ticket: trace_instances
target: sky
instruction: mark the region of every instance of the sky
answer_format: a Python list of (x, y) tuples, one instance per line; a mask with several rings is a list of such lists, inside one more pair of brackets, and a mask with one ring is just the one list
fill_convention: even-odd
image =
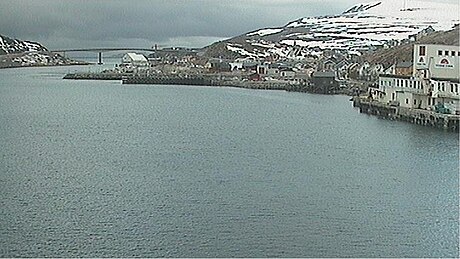
[[(338, 14), (344, 11), (355, 4), (373, 2), (368, 0), (129, 0), (0, 0), (0, 34), (14, 38), (36, 41), (40, 42), (50, 49), (94, 47), (136, 47), (149, 48), (156, 44), (161, 47), (179, 46), (188, 47), (202, 47), (214, 42), (262, 28), (279, 27), (301, 17)], [(460, 0), (430, 0), (436, 2), (457, 3)]]

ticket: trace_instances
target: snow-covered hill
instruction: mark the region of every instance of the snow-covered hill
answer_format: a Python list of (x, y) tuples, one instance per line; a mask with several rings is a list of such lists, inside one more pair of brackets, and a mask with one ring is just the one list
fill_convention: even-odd
[(19, 39), (12, 39), (8, 37), (1, 35), (0, 36), (0, 55), (8, 54), (12, 54), (25, 52), (34, 51), (47, 51), (47, 49), (42, 45), (36, 42), (17, 40)]
[(0, 36), (0, 68), (24, 67), (37, 66), (51, 66), (74, 65), (81, 65), (89, 63), (74, 60), (64, 57), (57, 53), (49, 52), (46, 47), (37, 42), (25, 41), (14, 39), (1, 35)]
[(219, 43), (214, 44), (207, 48), (208, 56), (215, 56), (218, 52), (219, 56), (266, 58), (272, 57), (277, 58), (300, 58), (311, 55), (318, 55), (327, 49), (340, 49), (358, 55), (363, 51), (386, 45), (395, 45), (413, 35), (431, 30), (448, 30), (459, 23), (459, 5), (442, 3), (405, 0), (383, 0), (376, 2), (354, 5), (338, 15), (302, 18), (291, 22), (282, 27), (276, 28), (265, 28), (242, 35)]

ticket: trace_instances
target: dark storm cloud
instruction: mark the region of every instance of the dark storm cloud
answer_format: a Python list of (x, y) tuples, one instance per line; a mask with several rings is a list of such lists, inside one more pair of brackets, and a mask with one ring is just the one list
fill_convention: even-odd
[(202, 42), (235, 36), (259, 28), (274, 26), (281, 26), (292, 20), (306, 16), (338, 13), (361, 0), (232, 0), (156, 0), (152, 1), (144, 0), (101, 0), (97, 1), (79, 0), (58, 1), (54, 0), (1, 0), (0, 5), (0, 33), (14, 37), (40, 41), (52, 48), (69, 47), (93, 46), (110, 44), (111, 46), (133, 44), (138, 46), (153, 43), (171, 44), (198, 45)]

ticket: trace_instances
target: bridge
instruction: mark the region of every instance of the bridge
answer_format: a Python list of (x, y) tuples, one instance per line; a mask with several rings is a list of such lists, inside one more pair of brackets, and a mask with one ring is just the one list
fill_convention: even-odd
[(50, 50), (50, 52), (57, 53), (61, 53), (64, 57), (66, 52), (97, 52), (98, 54), (98, 64), (103, 64), (102, 59), (102, 53), (104, 52), (119, 51), (138, 51), (151, 52), (158, 53), (173, 52), (184, 51), (184, 49), (179, 49), (169, 48), (165, 49), (145, 48), (83, 48), (79, 49), (66, 49)]

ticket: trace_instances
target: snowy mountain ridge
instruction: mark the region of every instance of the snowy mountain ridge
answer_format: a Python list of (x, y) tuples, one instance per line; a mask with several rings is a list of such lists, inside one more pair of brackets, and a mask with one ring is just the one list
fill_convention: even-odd
[(25, 52), (34, 51), (47, 51), (46, 47), (45, 47), (39, 43), (30, 41), (24, 41), (16, 39), (12, 39), (8, 37), (1, 35), (0, 36), (0, 55), (8, 54), (12, 54)]
[(451, 29), (454, 25), (459, 23), (459, 5), (419, 1), (382, 0), (377, 2), (365, 3), (352, 6), (340, 14), (336, 15), (303, 18), (290, 22), (283, 27), (273, 28), (265, 28), (247, 33), (210, 46), (210, 53), (213, 54), (212, 48), (219, 48), (221, 53), (227, 51), (226, 56), (249, 57), (258, 59), (271, 57), (278, 58), (290, 58), (297, 59), (309, 56), (319, 55), (325, 50), (340, 50), (359, 55), (361, 52), (379, 47), (396, 45), (403, 40), (407, 40), (411, 36), (431, 30), (444, 31)]

